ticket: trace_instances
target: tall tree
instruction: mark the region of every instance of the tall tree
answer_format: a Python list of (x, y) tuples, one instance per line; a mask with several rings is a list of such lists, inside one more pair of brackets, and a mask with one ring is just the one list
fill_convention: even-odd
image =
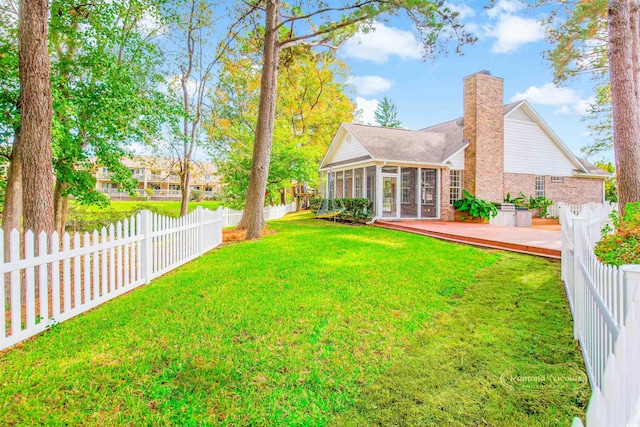
[[(343, 122), (352, 120), (354, 107), (344, 92), (344, 84), (338, 81), (338, 75), (344, 77), (346, 67), (331, 51), (318, 52), (299, 47), (288, 50), (279, 60), (278, 82), (281, 93), (276, 102), (276, 115), (270, 165), (266, 193), (267, 203), (281, 203), (284, 189), (290, 188), (292, 180), (318, 182), (318, 165), (330, 143), (336, 128)], [(260, 84), (260, 63), (259, 34), (254, 34), (242, 40), (235, 52), (230, 52), (222, 63), (212, 116), (205, 124), (210, 140), (214, 141), (215, 156), (225, 193), (225, 202), (231, 206), (242, 209), (245, 202), (251, 166)]]
[(277, 88), (278, 63), (280, 52), (295, 46), (337, 46), (361, 27), (369, 29), (373, 19), (383, 14), (394, 14), (404, 10), (424, 37), (425, 52), (429, 54), (434, 52), (434, 48), (440, 34), (449, 35), (457, 41), (456, 52), (463, 44), (474, 41), (470, 35), (463, 31), (456, 14), (446, 7), (444, 0), (400, 0), (384, 1), (362, 0), (339, 2), (332, 5), (310, 3), (303, 1), (284, 4), (279, 0), (252, 1), (249, 6), (251, 11), (259, 11), (264, 14), (263, 53), (261, 84), (259, 106), (252, 160), (252, 166), (244, 212), (239, 228), (247, 228), (247, 239), (255, 239), (261, 236), (263, 219), (262, 215), (265, 199), (265, 193), (269, 171), (272, 141), (274, 129)]
[(382, 101), (378, 105), (374, 113), (375, 120), (380, 126), (394, 128), (400, 128), (402, 125), (397, 116), (397, 112), (395, 104), (389, 99), (385, 96)]
[(613, 120), (613, 129), (615, 160), (617, 173), (617, 186), (621, 217), (624, 217), (624, 211), (627, 203), (640, 201), (640, 49), (640, 13), (638, 0), (609, 0), (609, 57)]
[[(165, 78), (158, 73), (160, 54), (152, 41), (159, 25), (152, 24), (157, 18), (156, 0), (135, 0), (111, 3), (104, 2), (82, 3), (72, 0), (54, 0), (51, 4), (48, 44), (51, 61), (51, 83), (53, 102), (53, 126), (51, 137), (54, 170), (56, 181), (54, 193), (55, 227), (60, 233), (64, 228), (68, 196), (73, 195), (77, 203), (106, 205), (109, 198), (95, 189), (96, 181), (92, 174), (93, 162), (106, 166), (112, 175), (111, 179), (125, 189), (132, 190), (138, 185), (130, 170), (120, 162), (121, 157), (129, 155), (131, 144), (147, 144), (160, 134), (160, 126), (171, 114), (167, 97), (161, 90)], [(0, 88), (0, 106), (5, 113), (0, 119), (0, 131), (7, 153), (11, 155), (11, 169), (20, 167), (19, 150), (12, 153), (13, 139), (17, 139), (20, 119), (13, 106), (18, 104), (19, 94), (17, 87), (17, 55), (12, 36), (17, 30), (17, 10), (12, 1), (5, 1), (2, 7), (0, 42)], [(19, 179), (11, 179), (6, 194), (5, 213), (2, 224), (5, 229), (20, 228), (22, 198)]]
[(53, 198), (52, 194), (53, 180), (53, 171), (51, 141), (52, 102), (50, 86), (50, 65), (47, 44), (47, 36), (49, 9), (49, 0), (21, 0), (19, 8), (18, 38), (20, 88), (20, 109), (21, 117), (19, 137), (14, 147), (22, 161), (22, 175), (24, 218), (24, 229), (38, 233), (42, 231), (50, 232), (54, 231)]

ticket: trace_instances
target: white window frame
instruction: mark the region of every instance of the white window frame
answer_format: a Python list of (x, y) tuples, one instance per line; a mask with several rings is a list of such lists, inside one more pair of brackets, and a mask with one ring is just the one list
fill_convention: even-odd
[(536, 176), (535, 179), (535, 197), (537, 198), (541, 197), (545, 197), (545, 177), (543, 176)]
[[(401, 204), (406, 205), (411, 204), (411, 171), (406, 171), (402, 170), (401, 173)], [(404, 180), (406, 175), (406, 181)]]
[(551, 176), (550, 178), (550, 182), (559, 183), (563, 183), (564, 181), (564, 177), (562, 176)]
[(449, 199), (450, 205), (453, 205), (455, 201), (462, 199), (462, 170), (450, 170), (450, 190)]

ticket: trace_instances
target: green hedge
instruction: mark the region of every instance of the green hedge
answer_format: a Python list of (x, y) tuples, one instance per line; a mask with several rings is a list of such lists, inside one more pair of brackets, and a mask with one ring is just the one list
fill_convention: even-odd
[[(368, 220), (372, 218), (372, 202), (365, 198), (345, 198), (341, 199), (336, 199), (333, 201), (329, 201), (329, 206), (340, 205), (344, 207), (344, 211), (334, 217), (341, 221), (358, 222), (362, 220)], [(317, 214), (323, 204), (324, 199), (320, 198), (310, 198), (310, 208), (314, 214)]]

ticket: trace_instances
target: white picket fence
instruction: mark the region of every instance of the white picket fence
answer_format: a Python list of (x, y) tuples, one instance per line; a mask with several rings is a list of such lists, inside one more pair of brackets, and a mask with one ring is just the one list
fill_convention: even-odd
[(562, 202), (556, 202), (547, 209), (547, 218), (559, 218), (562, 220), (560, 213), (562, 207), (568, 208), (573, 215), (577, 216), (587, 208), (590, 211), (595, 211), (604, 206), (606, 208), (617, 209), (617, 203), (604, 202), (604, 204), (596, 203), (575, 204), (571, 204)]
[[(185, 216), (180, 218), (164, 217), (147, 211), (93, 233), (75, 234), (64, 233), (62, 237), (55, 233), (49, 236), (43, 232), (36, 237), (30, 230), (22, 238), (16, 229), (10, 234), (8, 262), (1, 262), (5, 259), (4, 248), (0, 243), (0, 350), (5, 349), (41, 332), (52, 325), (64, 321), (131, 290), (209, 251), (222, 243), (222, 227), (233, 224), (237, 215), (230, 217), (223, 208), (213, 211), (200, 207)], [(276, 219), (296, 209), (294, 204), (265, 208), (265, 220)], [(4, 241), (4, 235), (0, 229), (0, 242)]]
[[(586, 421), (588, 427), (638, 426), (640, 421), (640, 365), (638, 358), (640, 346), (640, 265), (628, 265), (618, 268), (600, 263), (593, 252), (593, 248), (600, 236), (600, 230), (609, 220), (609, 214), (615, 206), (607, 205), (585, 206), (577, 217), (568, 206), (559, 209), (562, 226), (562, 275), (574, 320), (574, 337), (579, 341), (592, 390)], [(582, 421), (576, 418), (572, 425), (583, 426)]]
[[(268, 206), (264, 208), (264, 217), (266, 221), (280, 218), (287, 214), (296, 210), (296, 205), (294, 201), (293, 203), (276, 206)], [(237, 226), (240, 222), (243, 212), (242, 210), (236, 210), (228, 208), (223, 208), (223, 227)]]

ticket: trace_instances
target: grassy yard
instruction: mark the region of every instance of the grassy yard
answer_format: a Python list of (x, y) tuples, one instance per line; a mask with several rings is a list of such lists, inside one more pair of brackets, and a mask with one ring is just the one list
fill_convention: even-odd
[(559, 264), (533, 257), (493, 252), (377, 228), (344, 226), (310, 219), (304, 215), (292, 215), (270, 224), (277, 232), (259, 241), (227, 245), (135, 291), (55, 328), (0, 357), (0, 425), (220, 425), (337, 426), (570, 425), (573, 415), (583, 415), (589, 394), (588, 387), (577, 388), (567, 384), (546, 384), (547, 389), (529, 389), (508, 379), (520, 375), (571, 377), (583, 375), (580, 354), (572, 338), (571, 321), (558, 277)]

